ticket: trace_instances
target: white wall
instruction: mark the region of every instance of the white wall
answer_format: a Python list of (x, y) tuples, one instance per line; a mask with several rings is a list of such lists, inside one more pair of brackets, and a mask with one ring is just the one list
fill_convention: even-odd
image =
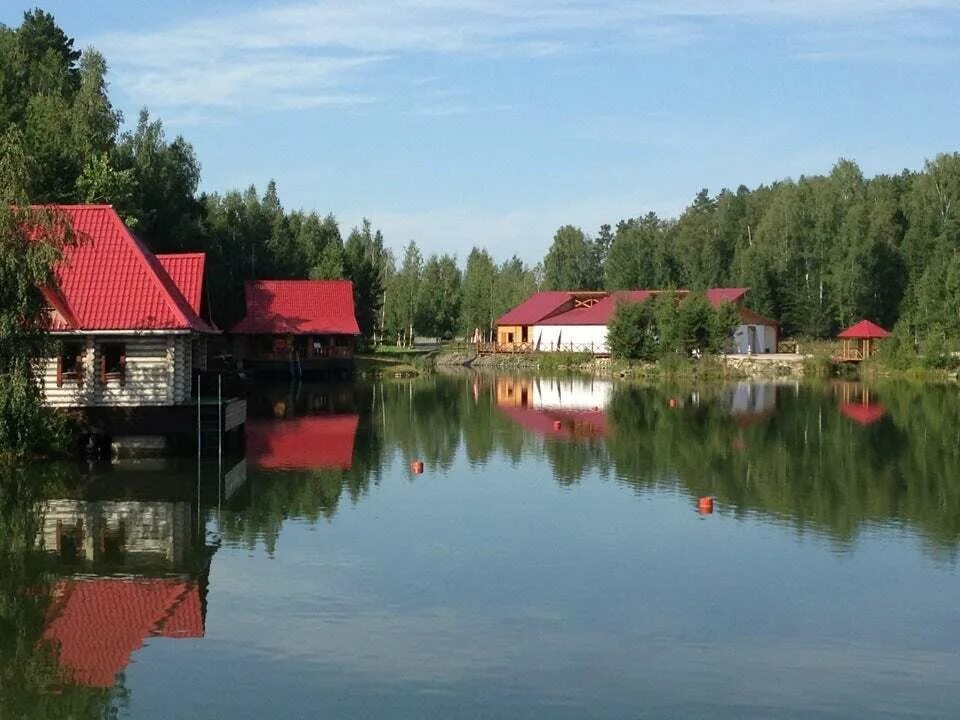
[(564, 351), (591, 352), (602, 354), (608, 353), (607, 340), (607, 325), (543, 325), (533, 327), (533, 341), (535, 349), (542, 351), (555, 351), (559, 349)]
[[(84, 381), (80, 388), (75, 381), (64, 380), (62, 387), (57, 387), (57, 358), (48, 358), (41, 362), (40, 374), (45, 400), (50, 405), (61, 407), (104, 406), (165, 406), (183, 403), (190, 398), (194, 355), (191, 344), (196, 341), (187, 335), (95, 336), (63, 336), (65, 342), (83, 342), (86, 346), (83, 363)], [(124, 384), (114, 378), (104, 382), (100, 375), (101, 348), (103, 343), (124, 343), (126, 360)]]
[[(776, 352), (776, 328), (763, 325), (752, 325), (742, 324), (735, 329), (733, 337), (733, 352), (739, 354), (745, 354), (749, 352), (758, 353), (771, 353)], [(754, 328), (756, 340), (756, 345), (752, 346), (750, 338), (750, 328)]]

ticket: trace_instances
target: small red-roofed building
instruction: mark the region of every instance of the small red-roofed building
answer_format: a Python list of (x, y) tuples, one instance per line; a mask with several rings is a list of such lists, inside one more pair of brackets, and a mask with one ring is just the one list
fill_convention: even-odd
[(154, 255), (130, 231), (110, 205), (65, 205), (54, 208), (70, 221), (77, 243), (66, 247), (54, 270), (54, 285), (41, 289), (48, 304), (49, 331), (58, 341), (58, 353), (44, 362), (41, 380), (46, 403), (67, 408), (173, 406), (190, 402), (193, 373), (206, 367), (206, 338), (218, 332), (209, 320), (203, 300), (205, 254)]
[(246, 282), (245, 289), (246, 316), (230, 329), (235, 339), (235, 355), (244, 370), (283, 372), (298, 375), (305, 372), (344, 368), (352, 364), (356, 338), (361, 334), (355, 312), (352, 282), (345, 280), (261, 280)]
[(854, 363), (869, 359), (876, 349), (876, 341), (890, 337), (890, 332), (869, 320), (864, 319), (840, 332), (837, 337), (844, 341), (842, 353), (836, 360), (843, 362), (850, 362)]

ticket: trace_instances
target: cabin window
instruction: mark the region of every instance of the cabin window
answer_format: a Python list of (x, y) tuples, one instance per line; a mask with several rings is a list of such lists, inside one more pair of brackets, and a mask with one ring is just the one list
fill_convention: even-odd
[(84, 344), (79, 342), (63, 342), (57, 360), (57, 386), (62, 387), (65, 382), (76, 382), (79, 387), (83, 385), (83, 364)]
[(125, 352), (125, 345), (122, 343), (106, 343), (101, 346), (101, 378), (104, 383), (117, 380), (122, 387), (125, 383), (125, 367), (126, 363)]

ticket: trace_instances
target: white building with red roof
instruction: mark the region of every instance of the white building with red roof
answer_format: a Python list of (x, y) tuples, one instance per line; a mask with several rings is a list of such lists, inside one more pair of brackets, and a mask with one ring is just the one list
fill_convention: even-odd
[[(538, 292), (497, 320), (497, 349), (503, 351), (549, 351), (587, 352), (599, 355), (609, 354), (607, 339), (608, 325), (620, 302), (645, 302), (659, 293), (668, 292), (680, 299), (691, 293), (687, 290), (636, 290), (611, 292), (601, 291), (552, 291)], [(713, 288), (705, 291), (706, 298), (715, 308), (728, 301), (736, 307), (741, 323), (736, 327), (731, 340), (731, 351), (738, 353), (769, 353), (777, 351), (778, 323), (749, 310), (743, 303), (748, 290), (744, 288)]]
[(230, 329), (235, 339), (235, 354), (242, 367), (299, 374), (305, 371), (334, 368), (352, 360), (356, 339), (360, 331), (355, 311), (352, 282), (345, 280), (262, 280), (246, 282), (245, 287), (246, 316)]
[(57, 340), (57, 355), (44, 361), (40, 380), (46, 402), (58, 407), (164, 407), (189, 403), (194, 372), (205, 369), (206, 337), (218, 332), (207, 319), (204, 297), (205, 254), (153, 255), (129, 230), (110, 205), (69, 205), (56, 208), (70, 220), (77, 242), (67, 247), (54, 270), (55, 284), (42, 290), (49, 306), (49, 330)]

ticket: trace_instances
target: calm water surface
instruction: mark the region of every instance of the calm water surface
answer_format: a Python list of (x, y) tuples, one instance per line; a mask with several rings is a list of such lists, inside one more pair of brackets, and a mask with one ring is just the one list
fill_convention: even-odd
[(687, 389), (618, 387), (607, 383), (462, 376), (383, 385), (270, 387), (256, 391), (243, 457), (197, 463), (32, 468), (8, 474), (0, 489), (0, 717), (263, 718), (955, 718), (960, 716), (960, 397), (956, 389), (891, 386), (763, 384)]

